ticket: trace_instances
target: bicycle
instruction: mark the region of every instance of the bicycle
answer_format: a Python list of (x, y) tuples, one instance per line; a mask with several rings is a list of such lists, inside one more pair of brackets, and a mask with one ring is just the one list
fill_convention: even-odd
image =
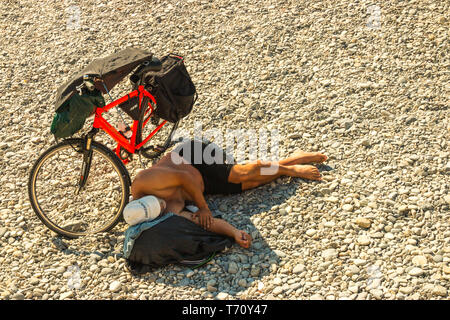
[[(132, 154), (138, 154), (150, 159), (157, 157), (171, 145), (173, 135), (178, 126), (179, 122), (171, 123), (166, 120), (159, 119), (153, 114), (157, 105), (155, 97), (140, 83), (136, 89), (103, 107), (97, 107), (94, 112), (94, 119), (92, 127), (88, 133), (79, 138), (68, 138), (52, 146), (40, 155), (34, 164), (30, 172), (28, 184), (29, 197), (33, 209), (40, 220), (51, 230), (67, 238), (74, 238), (100, 232), (106, 232), (115, 227), (122, 218), (122, 212), (130, 197), (131, 179), (125, 165), (132, 161)], [(137, 107), (138, 113), (131, 126), (132, 136), (128, 139), (103, 117), (107, 112), (116, 107), (133, 105)], [(105, 145), (93, 139), (100, 130), (104, 131), (118, 143), (114, 152)], [(163, 145), (155, 146), (145, 146), (163, 127), (167, 128), (168, 135), (162, 136)]]

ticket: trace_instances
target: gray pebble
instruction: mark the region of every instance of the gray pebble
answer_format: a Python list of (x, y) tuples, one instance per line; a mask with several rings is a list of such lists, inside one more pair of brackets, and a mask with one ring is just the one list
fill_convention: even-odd
[(230, 262), (228, 266), (228, 273), (234, 274), (238, 272), (238, 267), (236, 263), (234, 262)]

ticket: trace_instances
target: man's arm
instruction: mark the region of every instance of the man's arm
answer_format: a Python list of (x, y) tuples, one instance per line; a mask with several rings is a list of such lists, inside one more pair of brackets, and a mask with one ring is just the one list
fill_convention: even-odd
[(138, 199), (146, 195), (157, 193), (164, 190), (181, 186), (184, 176), (183, 172), (174, 169), (161, 167), (152, 167), (152, 168), (140, 171), (136, 176), (131, 186), (131, 192), (134, 199)]
[(199, 209), (196, 213), (196, 216), (199, 216), (201, 226), (207, 229), (211, 226), (212, 220), (212, 215), (204, 198), (200, 185), (196, 183), (191, 174), (188, 172), (171, 168), (157, 167), (141, 171), (136, 177), (131, 186), (131, 190), (133, 199), (138, 199), (146, 195), (152, 194), (156, 195), (163, 190), (178, 187), (182, 187), (194, 202)]
[(184, 190), (188, 193), (192, 200), (199, 209), (206, 208), (208, 208), (208, 206), (202, 192), (201, 187), (198, 183), (194, 182), (192, 175), (189, 173), (184, 171), (180, 171), (179, 174), (179, 178), (180, 184)]
[(204, 228), (209, 230), (213, 222), (212, 214), (205, 200), (202, 192), (200, 187), (192, 178), (191, 174), (186, 172), (182, 172), (182, 176), (180, 177), (183, 189), (188, 193), (196, 205), (200, 209), (193, 215), (199, 218), (200, 225)]

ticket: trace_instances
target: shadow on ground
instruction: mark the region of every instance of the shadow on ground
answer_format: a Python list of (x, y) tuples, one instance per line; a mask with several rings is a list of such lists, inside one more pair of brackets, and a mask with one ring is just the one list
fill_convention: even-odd
[[(156, 282), (177, 288), (194, 289), (204, 289), (204, 295), (213, 297), (221, 291), (233, 296), (243, 291), (271, 273), (274, 266), (278, 266), (282, 258), (271, 248), (252, 221), (261, 214), (270, 214), (276, 220), (280, 206), (297, 193), (300, 185), (310, 182), (300, 179), (295, 179), (286, 177), (269, 184), (235, 195), (224, 196), (218, 195), (205, 197), (214, 216), (219, 216), (237, 228), (242, 229), (249, 233), (253, 239), (252, 246), (248, 249), (241, 248), (236, 243), (230, 248), (216, 254), (214, 258), (204, 265), (194, 269), (188, 266), (178, 265), (170, 265), (154, 269), (147, 273), (139, 275), (133, 275), (133, 278), (148, 282)], [(124, 244), (117, 242), (115, 250), (85, 251), (79, 251), (59, 237), (55, 237), (51, 240), (57, 248), (66, 254), (72, 254), (90, 256), (97, 254), (102, 260), (112, 256), (116, 259), (122, 257), (122, 252), (117, 253), (117, 248)], [(108, 234), (108, 238), (119, 239), (124, 233), (117, 227)], [(325, 165), (318, 165), (319, 171), (329, 171), (334, 169)]]

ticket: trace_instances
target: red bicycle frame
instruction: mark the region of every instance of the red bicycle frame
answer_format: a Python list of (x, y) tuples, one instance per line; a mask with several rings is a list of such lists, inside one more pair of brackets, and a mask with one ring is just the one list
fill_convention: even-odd
[(96, 109), (93, 127), (101, 129), (108, 133), (118, 144), (116, 149), (116, 153), (125, 165), (129, 162), (128, 158), (123, 159), (120, 154), (120, 148), (124, 148), (128, 153), (133, 154), (149, 141), (166, 123), (166, 119), (160, 124), (142, 141), (136, 146), (136, 138), (139, 125), (139, 120), (134, 120), (132, 126), (132, 135), (130, 139), (126, 138), (102, 116), (103, 113), (132, 98), (138, 97), (139, 110), (146, 106), (142, 106), (143, 98), (147, 97), (150, 99), (148, 104), (151, 110), (150, 114), (144, 121), (142, 128), (146, 125), (154, 111), (154, 109), (151, 103), (152, 101), (156, 106), (156, 100), (141, 84), (137, 89), (103, 107)]

